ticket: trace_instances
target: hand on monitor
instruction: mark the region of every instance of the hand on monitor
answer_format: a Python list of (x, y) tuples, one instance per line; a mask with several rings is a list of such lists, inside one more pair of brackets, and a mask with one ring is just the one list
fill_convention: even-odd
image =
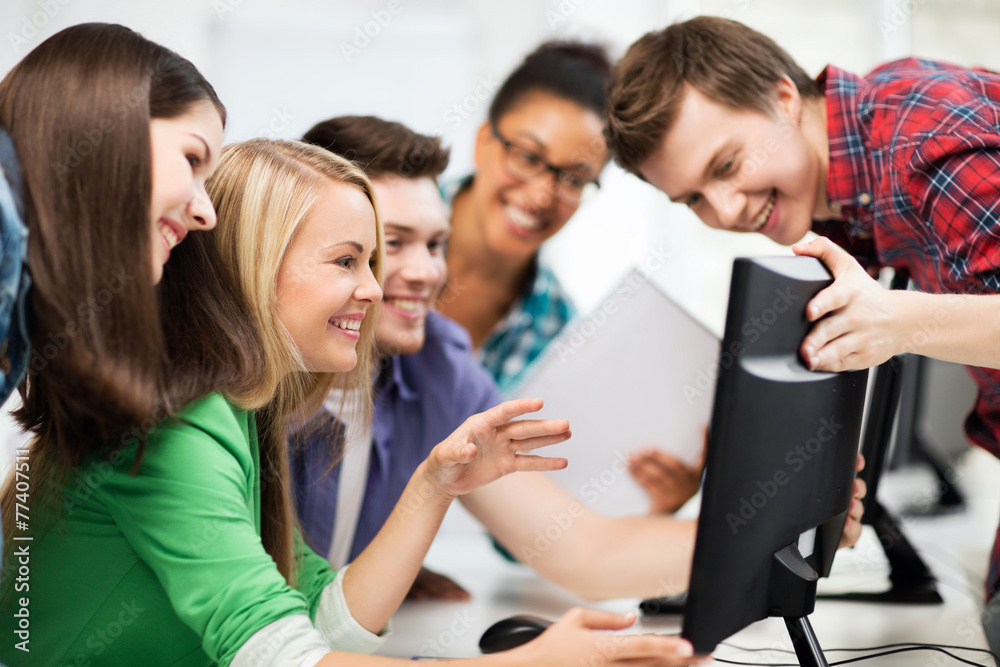
[(650, 514), (674, 513), (698, 492), (704, 468), (708, 431), (698, 460), (693, 465), (689, 465), (665, 452), (655, 448), (648, 448), (632, 453), (628, 461), (629, 472), (650, 497)]
[(422, 600), (431, 599), (465, 601), (470, 599), (470, 594), (459, 584), (447, 576), (430, 570), (425, 567), (421, 567), (406, 597), (409, 600)]
[[(856, 477), (853, 484), (852, 498), (840, 543), (838, 548), (852, 547), (859, 540), (862, 530), (861, 521), (864, 510), (862, 500), (866, 494), (866, 483), (861, 479)], [(865, 463), (863, 455), (859, 454), (857, 458), (856, 473), (860, 473), (864, 468)]]
[(822, 291), (809, 302), (806, 311), (807, 319), (815, 324), (802, 343), (801, 354), (809, 369), (836, 372), (869, 368), (880, 364), (904, 350), (907, 335), (902, 300), (906, 298), (906, 292), (887, 290), (871, 277), (854, 258), (827, 238), (821, 237), (808, 243), (801, 243), (792, 247), (795, 254), (816, 257), (823, 262), (834, 277), (834, 283)]
[(633, 635), (610, 634), (593, 630), (622, 630), (632, 625), (636, 618), (634, 614), (623, 615), (602, 611), (574, 608), (567, 612), (558, 621), (529, 643), (510, 651), (511, 658), (518, 657), (515, 664), (538, 665), (562, 665), (573, 666), (591, 663), (597, 657), (602, 665), (638, 664), (668, 667), (708, 663), (712, 659), (708, 656), (692, 656), (692, 644), (678, 637), (647, 634)]
[(541, 410), (543, 402), (539, 399), (519, 399), (504, 402), (484, 412), (471, 416), (445, 440), (434, 447), (424, 464), (429, 480), (443, 497), (450, 500), (515, 471), (545, 471), (566, 468), (567, 459), (530, 455), (531, 450), (565, 441), (571, 436), (568, 420), (512, 420), (525, 414)]

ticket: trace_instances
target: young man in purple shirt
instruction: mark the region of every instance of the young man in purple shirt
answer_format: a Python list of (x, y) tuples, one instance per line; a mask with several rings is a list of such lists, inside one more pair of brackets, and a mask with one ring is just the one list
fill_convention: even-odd
[[(322, 428), (306, 435), (291, 456), (298, 510), (304, 532), (317, 552), (347, 563), (366, 546), (388, 516), (411, 474), (432, 446), (470, 416), (502, 401), (494, 382), (473, 356), (468, 334), (458, 325), (429, 309), (445, 282), (444, 250), (449, 230), (447, 214), (434, 180), (447, 165), (447, 153), (436, 139), (419, 135), (399, 124), (368, 117), (340, 117), (318, 124), (303, 139), (355, 160), (372, 179), (385, 229), (386, 269), (383, 304), (375, 334), (382, 361), (377, 379), (375, 410), (370, 433), (346, 429), (347, 457), (334, 468), (336, 448)], [(694, 524), (665, 514), (611, 519), (592, 511), (544, 474), (520, 473), (460, 497), (464, 505), (513, 556), (543, 576), (588, 599), (659, 596), (686, 589), (694, 538)], [(424, 570), (414, 587), (423, 594), (458, 597), (465, 593), (447, 579)], [(853, 544), (860, 533), (860, 500), (854, 501), (843, 544)], [(357, 464), (357, 450), (368, 450), (367, 461)], [(338, 412), (336, 405), (328, 402), (330, 412)], [(359, 446), (349, 447), (353, 436)]]

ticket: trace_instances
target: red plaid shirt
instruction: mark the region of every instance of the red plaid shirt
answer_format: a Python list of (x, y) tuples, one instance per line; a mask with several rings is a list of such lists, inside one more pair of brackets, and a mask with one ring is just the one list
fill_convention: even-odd
[[(826, 96), (830, 155), (827, 187), (830, 204), (847, 222), (817, 221), (814, 230), (833, 239), (865, 263), (906, 269), (918, 288), (929, 293), (1000, 294), (1000, 74), (923, 60), (907, 59), (880, 66), (863, 79), (830, 66), (817, 79)], [(968, 367), (980, 390), (976, 406), (965, 422), (966, 432), (975, 443), (1000, 457), (1000, 370)], [(989, 586), (996, 580), (1000, 549), (996, 547)], [(998, 332), (983, 331), (984, 339), (1000, 345)], [(928, 317), (928, 331), (935, 322)]]

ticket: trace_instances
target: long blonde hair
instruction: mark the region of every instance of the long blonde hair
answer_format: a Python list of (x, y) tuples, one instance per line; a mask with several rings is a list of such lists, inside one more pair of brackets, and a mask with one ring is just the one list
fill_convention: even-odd
[(276, 285), (279, 271), (287, 250), (326, 185), (332, 181), (345, 183), (359, 189), (369, 199), (375, 212), (377, 249), (373, 271), (380, 285), (383, 281), (383, 233), (372, 184), (362, 171), (348, 160), (313, 145), (283, 140), (255, 139), (224, 147), (215, 173), (206, 186), (219, 217), (215, 235), (220, 256), (240, 288), (263, 341), (265, 377), (257, 391), (245, 397), (244, 406), (258, 409), (257, 418), (260, 435), (262, 490), (262, 540), (289, 583), (294, 583), (294, 558), (292, 552), (292, 527), (296, 524), (289, 491), (287, 428), (292, 421), (302, 421), (318, 409), (332, 387), (343, 387), (346, 395), (361, 395), (367, 419), (372, 415), (371, 376), (374, 360), (375, 317), (366, 317), (361, 324), (357, 367), (346, 373), (307, 373), (295, 343), (278, 318)]

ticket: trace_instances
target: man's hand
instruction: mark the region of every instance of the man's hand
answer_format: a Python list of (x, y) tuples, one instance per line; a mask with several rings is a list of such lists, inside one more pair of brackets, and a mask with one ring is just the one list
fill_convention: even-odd
[[(847, 518), (838, 548), (850, 547), (857, 543), (862, 531), (861, 521), (864, 509), (861, 501), (866, 496), (866, 486), (864, 481), (856, 477), (853, 483), (853, 492)], [(857, 458), (856, 473), (862, 472), (865, 464), (864, 458), (860, 453)]]
[(447, 576), (432, 571), (422, 566), (405, 598), (409, 600), (418, 600), (435, 599), (457, 601), (469, 600), (471, 596), (463, 587)]
[(650, 514), (674, 513), (698, 492), (704, 468), (707, 436), (697, 462), (690, 466), (667, 453), (655, 448), (648, 448), (631, 454), (628, 461), (629, 472), (644, 489), (650, 497)]
[(907, 299), (906, 292), (887, 290), (877, 283), (852, 256), (823, 236), (810, 242), (793, 246), (794, 253), (818, 258), (827, 266), (834, 278), (834, 283), (819, 293), (807, 304), (806, 318), (815, 323), (799, 349), (809, 369), (836, 372), (868, 368), (878, 365), (905, 350), (907, 337), (906, 312), (903, 301)]

